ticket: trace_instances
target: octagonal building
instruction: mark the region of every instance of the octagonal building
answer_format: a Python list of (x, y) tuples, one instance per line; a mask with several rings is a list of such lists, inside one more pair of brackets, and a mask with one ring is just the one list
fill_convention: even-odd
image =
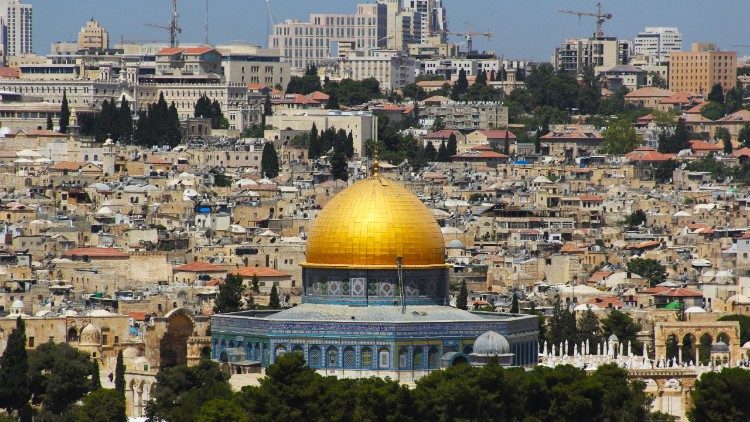
[(445, 246), (440, 227), (425, 205), (400, 183), (379, 177), (376, 170), (374, 176), (357, 182), (336, 195), (319, 214), (308, 235), (306, 261), (302, 266), (303, 291), (301, 305), (280, 311), (250, 311), (213, 315), (212, 320), (212, 357), (226, 361), (230, 355), (265, 366), (272, 364), (281, 353), (301, 352), (310, 366), (324, 373), (347, 377), (378, 376), (411, 381), (441, 367), (469, 361), (474, 341), (482, 334), (492, 330), (507, 339), (514, 366), (535, 365), (538, 355), (537, 316), (465, 311), (448, 306), (448, 266), (445, 261)]

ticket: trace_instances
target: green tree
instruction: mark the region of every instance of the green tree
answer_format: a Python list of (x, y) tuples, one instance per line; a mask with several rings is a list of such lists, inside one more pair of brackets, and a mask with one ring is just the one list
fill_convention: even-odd
[(740, 131), (738, 135), (738, 139), (740, 143), (741, 144), (746, 147), (750, 147), (750, 124), (746, 124)]
[(575, 345), (580, 341), (577, 329), (575, 316), (571, 310), (565, 307), (558, 296), (553, 304), (552, 316), (547, 319), (546, 339), (548, 343), (556, 347), (568, 340), (568, 350), (564, 351), (571, 354)]
[[(215, 300), (213, 311), (218, 314), (225, 313), (236, 312), (242, 310), (242, 305), (243, 281), (241, 276), (237, 275), (228, 274), (223, 283), (219, 285), (217, 296)], [(257, 279), (257, 276), (253, 275), (253, 280)], [(255, 281), (253, 281), (253, 285), (255, 286)]]
[(63, 97), (61, 105), (60, 114), (59, 129), (60, 133), (67, 133), (69, 126), (70, 116), (71, 116), (68, 103), (66, 90), (63, 91)]
[(259, 280), (257, 274), (253, 274), (251, 281), (252, 286), (252, 290), (254, 293), (258, 293), (260, 292), (259, 287)]
[(281, 309), (280, 299), (276, 285), (273, 285), (270, 292), (269, 307), (271, 309)]
[(445, 129), (446, 127), (442, 117), (438, 116), (434, 119), (432, 126), (431, 127), (432, 132), (438, 132)]
[(347, 181), (349, 176), (348, 173), (348, 164), (345, 151), (345, 146), (341, 145), (336, 145), (330, 158), (331, 175), (334, 180), (338, 180)]
[(121, 100), (120, 105), (118, 112), (119, 128), (119, 140), (127, 142), (131, 141), (133, 137), (133, 123), (132, 112), (129, 103), (124, 95)]
[(228, 129), (229, 125), (227, 120), (222, 111), (221, 106), (218, 100), (214, 100), (211, 104), (211, 109), (212, 129)]
[(32, 404), (41, 404), (44, 410), (50, 413), (58, 415), (68, 410), (91, 389), (92, 383), (89, 378), (92, 371), (92, 366), (88, 354), (73, 348), (66, 343), (53, 343), (49, 342), (41, 345), (29, 353), (28, 362), (29, 385), (32, 395)]
[(519, 307), (517, 293), (513, 292), (511, 305), (510, 312), (510, 313), (515, 314), (519, 313)]
[(319, 134), (316, 126), (314, 122), (310, 131), (309, 139), (308, 156), (311, 159), (315, 159), (319, 158), (322, 154), (322, 147), (320, 141)]
[(723, 87), (718, 83), (713, 85), (711, 89), (707, 98), (708, 101), (715, 102), (721, 104), (723, 104), (725, 100)]
[(604, 143), (604, 151), (609, 154), (622, 155), (626, 154), (634, 150), (640, 143), (639, 138), (632, 125), (626, 121), (619, 119), (611, 123), (603, 133)]
[(720, 372), (707, 372), (696, 381), (695, 387), (691, 392), (694, 407), (688, 411), (688, 420), (693, 421), (734, 421), (738, 422), (750, 420), (750, 403), (747, 399), (750, 394), (750, 372), (742, 368), (725, 368)]
[(456, 298), (456, 308), (466, 310), (468, 309), (468, 291), (465, 280), (462, 280), (459, 290), (459, 292)]
[(482, 70), (479, 70), (477, 75), (475, 79), (475, 85), (487, 85), (487, 75), (486, 71)]
[(268, 116), (272, 116), (273, 114), (273, 110), (272, 103), (270, 95), (266, 95), (264, 103), (264, 107), (263, 116), (267, 117)]
[(449, 162), (450, 160), (446, 146), (445, 141), (442, 141), (438, 149), (437, 156), (437, 160), (440, 162)]
[(601, 330), (599, 320), (590, 307), (589, 306), (584, 313), (577, 321), (577, 325), (579, 340), (584, 344), (587, 340), (590, 345), (600, 344), (602, 340)]
[(222, 373), (218, 364), (209, 360), (201, 360), (198, 365), (190, 367), (180, 365), (162, 369), (156, 376), (156, 382), (151, 400), (146, 404), (146, 413), (150, 420), (165, 420), (173, 422), (193, 421), (203, 405), (215, 399), (230, 399), (232, 395), (231, 389), (227, 381), (228, 377)]
[(122, 351), (119, 351), (117, 355), (116, 362), (114, 382), (115, 384), (115, 390), (119, 392), (124, 395), (125, 393), (125, 372), (126, 368), (123, 359)]
[(461, 68), (459, 71), (458, 77), (454, 85), (453, 89), (451, 93), (451, 97), (454, 101), (458, 101), (462, 95), (463, 95), (468, 91), (469, 85), (465, 69)]
[(31, 392), (28, 379), (29, 367), (27, 352), (25, 348), (26, 342), (25, 324), (19, 316), (16, 321), (16, 326), (9, 335), (4, 352), (0, 358), (0, 407), (11, 410), (20, 411), (28, 406), (29, 399), (31, 398)]
[(242, 407), (232, 400), (224, 399), (215, 399), (205, 403), (198, 412), (195, 418), (195, 422), (244, 422), (248, 420)]
[(641, 344), (636, 342), (638, 332), (641, 330), (641, 326), (634, 321), (629, 315), (618, 310), (612, 310), (608, 315), (608, 316), (600, 321), (603, 335), (605, 339), (609, 338), (614, 333), (622, 344), (632, 344), (636, 350), (640, 350)]
[(717, 319), (720, 321), (735, 321), (739, 322), (740, 330), (740, 343), (744, 344), (750, 340), (750, 316), (744, 315), (734, 315), (726, 315)]
[(266, 142), (263, 148), (261, 160), (261, 170), (264, 176), (264, 177), (272, 179), (277, 177), (279, 174), (279, 162), (277, 153), (275, 148), (272, 142)]
[(635, 258), (628, 261), (627, 266), (628, 271), (636, 274), (646, 279), (651, 287), (652, 287), (664, 281), (666, 268), (656, 260), (647, 258)]
[(638, 226), (647, 222), (647, 216), (645, 212), (641, 209), (637, 209), (625, 218), (625, 224), (629, 226)]
[(98, 361), (95, 358), (91, 363), (92, 367), (91, 372), (91, 391), (97, 390), (102, 388), (101, 383), (100, 377), (100, 373)]
[(457, 148), (457, 138), (455, 134), (456, 133), (451, 133), (451, 134), (448, 139), (448, 142), (446, 147), (447, 149), (447, 153), (449, 157), (452, 157), (458, 153)]
[(430, 141), (428, 141), (425, 147), (425, 155), (426, 159), (430, 162), (432, 162), (436, 161), (438, 155), (438, 151), (435, 149), (434, 144)]
[(83, 398), (83, 405), (78, 409), (76, 420), (82, 422), (86, 421), (107, 422), (123, 422), (127, 421), (125, 401), (124, 395), (117, 391), (112, 389), (102, 389), (100, 388), (92, 392)]
[(717, 120), (723, 117), (725, 108), (723, 104), (718, 102), (710, 101), (702, 107), (699, 113), (704, 117), (713, 121)]
[(306, 95), (316, 91), (322, 90), (320, 78), (317, 74), (317, 69), (314, 67), (308, 67), (304, 76), (292, 76), (287, 86), (286, 93), (294, 93)]
[(52, 120), (52, 116), (51, 114), (47, 114), (46, 125), (46, 130), (52, 131), (54, 129), (54, 125)]
[(676, 153), (689, 148), (689, 132), (684, 119), (679, 118), (674, 132), (671, 136), (664, 133), (660, 134), (658, 144), (659, 152), (666, 153)]
[(723, 145), (723, 152), (726, 154), (732, 154), (733, 148), (731, 141), (731, 137), (727, 129), (723, 127), (718, 127), (716, 133), (716, 138), (721, 140)]

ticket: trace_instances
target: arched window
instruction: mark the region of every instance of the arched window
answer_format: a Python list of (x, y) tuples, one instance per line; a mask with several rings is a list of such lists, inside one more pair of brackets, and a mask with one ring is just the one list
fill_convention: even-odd
[(275, 349), (275, 356), (278, 360), (278, 358), (286, 353), (286, 349), (284, 345), (278, 345)]
[(344, 349), (343, 356), (343, 367), (347, 369), (352, 369), (356, 367), (356, 356), (355, 351), (353, 347), (349, 346)]
[(372, 367), (372, 350), (368, 347), (364, 347), (361, 351), (361, 367), (364, 369), (368, 369)]
[(428, 356), (428, 367), (431, 368), (438, 368), (439, 364), (439, 351), (438, 347), (434, 346), (429, 347)]
[(321, 349), (317, 346), (310, 347), (308, 355), (309, 355), (308, 362), (309, 367), (322, 367), (322, 356)]
[(408, 349), (405, 347), (401, 347), (398, 352), (398, 367), (401, 369), (406, 369), (409, 367), (408, 364)]
[(336, 348), (332, 346), (327, 349), (326, 356), (326, 366), (330, 368), (334, 368), (338, 366), (338, 353)]
[(415, 347), (413, 351), (413, 354), (412, 365), (414, 369), (418, 369), (423, 367), (423, 351), (421, 347)]
[(386, 369), (389, 367), (390, 363), (390, 354), (388, 349), (384, 347), (378, 351), (378, 367), (381, 369)]
[(292, 353), (296, 353), (303, 354), (303, 349), (301, 345), (294, 345), (292, 349)]

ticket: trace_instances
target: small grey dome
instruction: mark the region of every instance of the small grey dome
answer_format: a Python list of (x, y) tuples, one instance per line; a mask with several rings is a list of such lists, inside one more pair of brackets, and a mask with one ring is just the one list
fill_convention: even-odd
[(721, 341), (719, 341), (712, 345), (711, 352), (714, 353), (729, 353), (729, 346), (725, 343)]
[(493, 331), (489, 331), (480, 335), (475, 341), (473, 347), (473, 354), (490, 356), (497, 355), (501, 355), (510, 353), (510, 347), (509, 343), (505, 337), (498, 333)]
[(449, 242), (446, 246), (447, 249), (465, 249), (465, 247), (463, 243), (459, 240), (458, 239), (454, 239)]
[(609, 336), (608, 341), (614, 342), (618, 342), (619, 340), (619, 339), (613, 332), (613, 334)]

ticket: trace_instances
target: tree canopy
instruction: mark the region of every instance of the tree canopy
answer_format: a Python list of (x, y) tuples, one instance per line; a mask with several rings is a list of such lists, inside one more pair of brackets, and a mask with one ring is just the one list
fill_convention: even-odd
[(666, 272), (666, 268), (656, 260), (648, 258), (635, 258), (628, 261), (627, 266), (628, 271), (636, 274), (642, 277), (648, 281), (650, 288), (664, 281)]
[(223, 313), (236, 312), (242, 310), (242, 304), (243, 282), (242, 277), (238, 275), (228, 274), (223, 283), (219, 285), (218, 293), (213, 308), (214, 313)]
[(617, 119), (609, 125), (603, 134), (604, 142), (604, 146), (603, 151), (610, 154), (623, 155), (633, 151), (640, 144), (640, 140), (634, 128), (629, 122), (619, 119)]
[(750, 420), (750, 403), (747, 399), (750, 395), (750, 371), (744, 368), (725, 368), (720, 372), (707, 372), (696, 381), (695, 388), (690, 392), (693, 400), (693, 408), (687, 412), (690, 421), (713, 421), (742, 422)]
[(280, 168), (278, 156), (273, 142), (266, 142), (264, 145), (261, 158), (261, 171), (264, 177), (272, 179), (278, 177)]

